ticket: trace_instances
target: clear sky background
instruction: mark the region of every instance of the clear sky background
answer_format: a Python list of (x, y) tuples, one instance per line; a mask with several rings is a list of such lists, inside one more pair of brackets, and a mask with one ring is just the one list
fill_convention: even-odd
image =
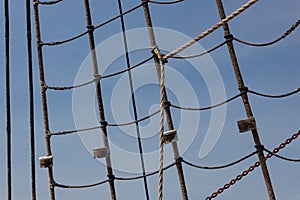
[[(30, 156), (28, 119), (29, 115), (26, 40), (25, 1), (10, 1), (11, 37), (12, 116), (13, 160), (13, 199), (17, 200), (30, 199)], [(300, 87), (299, 49), (300, 45), (299, 30), (295, 30), (290, 36), (273, 46), (256, 48), (247, 46), (234, 42), (245, 83), (250, 89), (271, 94), (281, 94)], [(190, 148), (182, 156), (192, 162), (207, 166), (225, 164), (255, 151), (251, 133), (238, 133), (236, 121), (246, 118), (241, 99), (237, 99), (226, 105), (227, 110), (224, 128), (218, 142), (208, 156), (202, 159), (198, 157), (199, 150), (208, 127), (211, 111), (201, 112), (198, 132)], [(277, 38), (299, 19), (300, 2), (296, 0), (283, 1), (279, 0), (262, 0), (229, 23), (233, 34), (237, 37), (248, 41), (263, 42)], [(299, 104), (300, 96), (296, 95), (282, 99), (268, 99), (250, 95), (250, 100), (262, 142), (268, 149), (273, 149), (299, 130)], [(52, 141), (55, 162), (54, 167), (55, 179), (58, 183), (79, 185), (97, 182), (106, 179), (106, 167), (93, 158), (82, 144), (77, 134), (68, 136), (54, 137)], [(151, 12), (154, 26), (175, 30), (193, 37), (220, 21), (215, 1), (207, 0), (187, 0), (176, 5), (162, 5), (150, 4)], [(44, 47), (46, 80), (49, 85), (70, 85), (74, 83), (77, 71), (89, 52), (88, 37), (85, 36), (78, 40), (58, 47)], [(66, 0), (56, 5), (41, 7), (40, 12), (43, 41), (54, 41), (64, 39), (85, 31), (85, 15), (82, 1)], [(209, 171), (194, 169), (184, 165), (186, 181), (190, 199), (204, 199), (258, 160), (255, 156), (240, 164), (223, 170)], [(277, 199), (299, 199), (299, 164), (273, 158), (267, 161)], [(75, 128), (72, 116), (72, 92), (51, 92), (48, 95), (50, 122), (51, 130), (57, 131)], [(1, 133), (0, 150), (0, 200), (7, 198), (6, 189), (5, 94), (4, 20), (2, 16), (0, 23), (1, 62), (0, 107), (0, 127)], [(256, 170), (221, 195), (217, 199), (229, 200), (234, 199), (267, 199), (267, 194), (260, 168)], [(38, 70), (34, 32), (33, 31), (36, 140), (37, 167), (39, 156), (45, 155), (45, 147)], [(221, 74), (224, 82), (227, 98), (239, 93), (227, 50), (225, 46), (210, 54)], [(56, 188), (57, 200), (103, 199), (110, 199), (108, 184), (89, 189), (69, 190)], [(177, 65), (185, 65), (172, 60), (175, 69), (186, 77), (196, 92), (200, 106), (210, 105), (209, 94), (201, 76), (195, 76), (187, 65), (185, 71)], [(117, 0), (105, 0), (99, 1), (91, 0), (93, 23), (97, 25), (118, 14)], [(142, 180), (125, 182), (116, 181), (117, 198), (122, 200), (133, 199), (145, 199)], [(157, 86), (150, 86), (137, 90), (137, 103), (140, 117), (147, 115), (152, 104), (159, 103)], [(164, 173), (164, 199), (180, 199), (181, 195), (175, 167)], [(120, 20), (117, 20), (95, 32), (96, 45), (121, 31)], [(40, 200), (49, 199), (47, 170), (37, 168), (37, 195)], [(130, 151), (138, 152), (132, 141), (127, 141), (121, 130), (108, 128), (108, 133), (113, 132), (111, 141)], [(125, 16), (127, 30), (146, 26), (141, 8)], [(206, 50), (223, 41), (223, 32), (221, 28), (200, 42)], [(299, 141), (295, 141), (279, 153), (290, 157), (299, 158)], [(247, 1), (223, 0), (227, 14), (237, 9)], [(105, 107), (110, 108), (110, 88), (117, 79), (112, 79), (103, 85)], [(148, 177), (151, 199), (157, 199), (157, 176)], [(139, 0), (124, 1), (122, 6), (127, 10), (139, 4)], [(132, 63), (140, 61), (150, 54), (132, 54)], [(117, 70), (126, 67), (124, 60), (120, 61), (122, 57), (115, 64)], [(145, 142), (150, 150), (159, 146), (155, 137), (152, 144)], [(181, 114), (178, 110), (172, 109), (177, 124)], [(132, 176), (134, 175), (115, 171), (117, 176)], [(171, 94), (171, 100), (177, 101), (176, 94)], [(189, 133), (180, 133), (179, 139)], [(0, 12), (3, 17), (3, 6), (0, 6)], [(119, 158), (112, 155), (113, 162)], [(107, 108), (108, 118), (112, 118)], [(118, 71), (111, 67), (110, 71)], [(132, 132), (136, 127), (131, 126)], [(127, 105), (129, 110), (132, 105)]]

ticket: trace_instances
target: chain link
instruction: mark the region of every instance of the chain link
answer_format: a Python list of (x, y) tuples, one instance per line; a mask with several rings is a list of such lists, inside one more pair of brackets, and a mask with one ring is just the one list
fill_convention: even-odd
[[(246, 176), (256, 168), (260, 166), (260, 162), (257, 161), (254, 165), (250, 166), (247, 170), (243, 171), (242, 173), (238, 175), (233, 179), (220, 188), (215, 192), (210, 195), (211, 196), (206, 197), (206, 200), (210, 200), (215, 198), (220, 194), (224, 192), (224, 191), (228, 189), (243, 178), (244, 177)], [(272, 157), (273, 155), (274, 154), (279, 152), (282, 149), (286, 147), (286, 145), (290, 144), (293, 140), (297, 139), (300, 134), (300, 129), (297, 133), (293, 135), (282, 143), (276, 148), (272, 151), (273, 154), (269, 153), (265, 156), (265, 158), (266, 160)]]

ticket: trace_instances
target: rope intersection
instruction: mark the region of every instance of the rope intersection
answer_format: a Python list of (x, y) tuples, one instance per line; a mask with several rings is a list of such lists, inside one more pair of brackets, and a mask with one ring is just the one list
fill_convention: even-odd
[[(84, 4), (86, 19), (86, 31), (70, 38), (64, 40), (49, 42), (42, 42), (39, 12), (39, 5), (54, 5), (64, 0), (59, 0), (45, 1), (33, 0), (33, 6), (39, 69), (45, 139), (46, 139), (46, 155), (52, 158), (51, 136), (59, 135), (63, 135), (92, 130), (101, 129), (101, 134), (103, 138), (104, 147), (108, 150), (107, 156), (105, 158), (106, 163), (107, 179), (96, 183), (85, 185), (66, 185), (58, 183), (54, 180), (53, 165), (48, 166), (48, 174), (50, 194), (50, 200), (56, 200), (55, 188), (76, 189), (94, 187), (108, 183), (110, 190), (112, 200), (117, 200), (117, 194), (115, 186), (115, 181), (127, 181), (140, 179), (144, 180), (145, 195), (147, 200), (150, 199), (148, 192), (147, 177), (158, 174), (158, 199), (163, 200), (163, 175), (164, 171), (176, 166), (182, 197), (183, 200), (188, 200), (188, 196), (182, 164), (201, 169), (213, 170), (226, 168), (237, 164), (257, 154), (260, 160), (205, 199), (209, 200), (215, 198), (236, 183), (246, 176), (257, 167), (262, 166), (264, 178), (268, 183), (268, 172), (265, 161), (273, 156), (286, 161), (295, 162), (300, 162), (300, 159), (289, 158), (278, 154), (279, 151), (284, 148), (299, 136), (300, 131), (287, 140), (272, 151), (265, 148), (260, 142), (256, 127), (252, 132), (256, 149), (257, 150), (237, 160), (227, 164), (216, 166), (202, 166), (186, 160), (180, 155), (176, 140), (171, 142), (174, 158), (174, 162), (164, 167), (164, 139), (165, 129), (177, 132), (174, 128), (170, 107), (182, 110), (199, 111), (212, 109), (221, 106), (241, 97), (245, 106), (247, 117), (253, 117), (250, 105), (248, 101), (248, 94), (269, 98), (283, 98), (297, 94), (300, 90), (299, 88), (287, 93), (275, 95), (261, 93), (249, 89), (244, 85), (235, 54), (233, 46), (233, 41), (252, 46), (260, 47), (272, 45), (277, 43), (285, 38), (296, 30), (300, 23), (300, 19), (295, 23), (278, 38), (272, 41), (263, 43), (253, 43), (241, 40), (231, 34), (227, 23), (259, 1), (260, 0), (250, 0), (234, 12), (226, 17), (222, 10), (222, 0), (217, 0), (218, 7), (221, 20), (216, 24), (197, 36), (193, 39), (165, 55), (161, 54), (155, 39), (152, 22), (151, 15), (149, 8), (149, 3), (165, 5), (180, 3), (185, 0), (164, 1), (148, 0), (141, 0), (141, 3), (126, 11), (122, 10), (121, 0), (118, 0), (119, 10), (119, 14), (98, 25), (93, 25), (89, 0), (84, 0)], [(234, 69), (237, 77), (240, 93), (222, 102), (210, 106), (194, 108), (177, 105), (172, 104), (168, 99), (165, 83), (165, 64), (169, 58), (178, 59), (188, 59), (203, 56), (212, 52), (220, 48), (225, 45), (228, 46)], [(47, 90), (56, 90), (61, 91), (79, 88), (92, 84), (95, 83), (95, 88), (98, 106), (98, 113), (100, 120), (100, 125), (93, 127), (74, 130), (70, 130), (55, 132), (50, 132), (47, 96)], [(43, 46), (54, 46), (64, 44), (78, 39), (86, 35), (88, 36), (89, 46), (92, 53), (92, 65), (94, 72), (92, 80), (77, 85), (69, 86), (47, 86), (45, 79), (45, 67), (43, 57)], [(132, 125), (136, 124), (137, 141), (139, 148), (142, 175), (130, 177), (121, 177), (115, 176), (111, 161), (111, 156), (109, 152), (108, 127), (114, 127)], [(105, 75), (99, 73), (98, 68), (97, 57), (95, 51), (95, 39), (94, 34), (96, 30), (118, 19), (120, 19), (122, 28), (126, 59), (126, 69)], [(119, 123), (111, 123), (106, 121), (104, 106), (102, 100), (102, 89), (100, 84), (101, 80), (123, 74), (128, 73), (133, 102), (132, 107), (134, 114), (134, 120), (129, 122)], [(157, 76), (160, 89), (160, 109), (140, 119), (137, 114), (137, 108), (135, 101), (131, 71), (137, 67), (141, 67), (152, 59), (157, 71)], [(124, 16), (140, 8), (143, 8), (144, 13), (153, 55), (135, 65), (131, 65), (128, 51)], [(159, 165), (157, 171), (146, 173), (143, 155), (141, 135), (139, 128), (139, 123), (157, 114), (160, 113), (159, 134)], [(11, 160), (10, 115), (9, 54), (8, 49), (9, 37), (8, 24), (9, 20), (8, 15), (8, 0), (5, 0), (5, 13), (6, 31), (5, 35), (6, 43), (6, 63), (7, 118), (8, 170), (8, 199), (11, 200)], [(225, 42), (224, 41), (205, 52), (192, 55), (183, 56), (177, 55), (182, 51), (210, 34), (223, 26)], [(27, 0), (28, 56), (30, 107), (31, 149), (32, 158), (34, 158), (34, 133), (33, 112), (33, 97), (31, 41), (30, 17), (29, 0)], [(34, 159), (31, 163), (32, 169), (32, 199), (35, 200), (35, 170)], [(270, 199), (275, 199), (271, 183), (266, 184)], [(164, 126), (166, 120), (167, 127)], [(268, 155), (263, 155), (265, 151)]]

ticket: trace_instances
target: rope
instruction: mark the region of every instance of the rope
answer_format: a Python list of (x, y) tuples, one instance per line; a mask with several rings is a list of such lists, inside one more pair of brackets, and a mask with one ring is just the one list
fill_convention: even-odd
[[(132, 75), (130, 70), (129, 70), (131, 67), (129, 55), (128, 51), (128, 46), (126, 32), (125, 21), (124, 21), (122, 5), (121, 0), (118, 0), (118, 4), (119, 10), (121, 17), (120, 16), (122, 30), (123, 36), (123, 42), (124, 44), (126, 61), (128, 72), (129, 81), (131, 94), (132, 104), (135, 122), (136, 121), (138, 121), (137, 106), (136, 105), (135, 93), (133, 85)], [(143, 149), (142, 144), (140, 131), (139, 124), (140, 123), (136, 122), (135, 125), (136, 129), (137, 139), (140, 157), (141, 166), (143, 175), (145, 176), (146, 174), (145, 169), (145, 165), (143, 153)], [(147, 200), (150, 200), (148, 186), (146, 177), (143, 177), (145, 194)]]
[[(111, 197), (112, 200), (116, 200), (116, 193), (114, 181), (115, 180), (111, 177), (114, 177), (113, 172), (109, 148), (109, 145), (107, 133), (107, 123), (105, 119), (104, 105), (103, 104), (101, 86), (99, 81), (95, 85), (97, 99), (98, 109), (99, 116), (101, 125), (102, 135), (104, 145), (108, 150), (108, 154), (106, 157), (106, 161), (107, 175), (109, 179), (109, 182)], [(94, 74), (99, 74), (98, 69), (97, 54), (96, 56), (95, 44), (94, 31), (95, 29), (92, 23), (91, 11), (90, 10), (89, 0), (84, 0), (84, 4), (86, 16), (86, 23), (88, 31), (89, 40), (89, 44), (91, 53), (91, 56)]]
[(299, 91), (300, 93), (300, 88), (298, 88), (290, 92), (278, 95), (273, 95), (261, 93), (254, 91), (250, 90), (247, 92), (260, 96), (270, 98), (282, 98), (290, 96), (298, 93)]
[(224, 45), (229, 41), (227, 40), (223, 42), (214, 47), (209, 50), (202, 53), (192, 55), (184, 56), (175, 56), (175, 55), (170, 58), (179, 59), (187, 59), (199, 57), (203, 56), (212, 52), (218, 49)]
[[(251, 131), (253, 139), (253, 140), (257, 149), (257, 153), (261, 167), (265, 183), (265, 184), (268, 194), (270, 200), (276, 200), (275, 195), (270, 176), (266, 162), (264, 157), (264, 153), (260, 146), (262, 146), (257, 128), (256, 127)], [(235, 51), (233, 43), (233, 41), (229, 41), (227, 44), (228, 50), (232, 64), (236, 79), (239, 89), (241, 92), (249, 90), (248, 89), (244, 83)], [(232, 37), (229, 26), (227, 22), (230, 21), (225, 19), (229, 19), (231, 15), (233, 19), (234, 15), (235, 14), (231, 14), (230, 16), (226, 17), (226, 14), (223, 5), (222, 0), (216, 0), (217, 5), (220, 18), (224, 23), (222, 24), (225, 38), (230, 38)], [(241, 96), (242, 97), (242, 101), (244, 105), (245, 112), (248, 118), (253, 116), (253, 114), (251, 106), (248, 97), (247, 93), (246, 93)], [(244, 10), (248, 7), (252, 5), (258, 1), (249, 1), (248, 3), (243, 6)], [(238, 14), (243, 9), (239, 9), (234, 13)]]
[(170, 102), (170, 106), (178, 109), (185, 110), (196, 111), (200, 111), (212, 109), (220, 106), (230, 102), (235, 99), (247, 93), (248, 92), (253, 94), (256, 95), (269, 98), (282, 98), (286, 97), (291, 96), (300, 92), (300, 88), (298, 88), (290, 92), (278, 95), (273, 95), (261, 93), (251, 90), (247, 90), (240, 93), (220, 103), (213, 105), (205, 107), (196, 108), (186, 107), (175, 105), (171, 103)]
[(30, 152), (31, 162), (31, 192), (32, 200), (36, 200), (36, 176), (35, 155), (35, 137), (34, 110), (34, 93), (33, 78), (32, 49), (32, 40), (31, 19), (31, 0), (26, 0), (26, 17), (27, 33), (27, 37), (28, 67), (28, 78), (29, 98), (29, 108), (30, 112), (29, 116), (30, 142), (30, 148), (31, 154)]
[(196, 168), (209, 170), (222, 169), (230, 167), (235, 165), (251, 157), (256, 154), (257, 154), (257, 151), (253, 152), (252, 153), (247, 155), (242, 158), (241, 158), (238, 160), (224, 165), (216, 166), (199, 166), (201, 165), (194, 164), (183, 159), (182, 162), (192, 167)]
[(102, 79), (113, 77), (119, 75), (123, 73), (128, 72), (140, 66), (141, 66), (152, 59), (154, 57), (152, 56), (148, 58), (133, 66), (128, 68), (111, 74), (105, 75), (96, 74), (94, 79), (90, 81), (78, 85), (68, 86), (48, 86), (44, 83), (46, 89), (57, 90), (68, 90), (82, 87), (90, 84), (101, 80)]
[(12, 160), (11, 156), (12, 152), (11, 147), (12, 143), (11, 138), (11, 102), (10, 81), (10, 30), (9, 32), (10, 27), (9, 14), (10, 16), (9, 9), (9, 2), (10, 1), (6, 0), (4, 1), (5, 33), (5, 59), (6, 77), (5, 75), (6, 83), (6, 124), (7, 144), (7, 196), (8, 200), (12, 200)]
[[(150, 38), (150, 43), (154, 51), (157, 47), (154, 31), (153, 28), (152, 21), (148, 4), (147, 0), (142, 0), (144, 12), (145, 19), (148, 30), (149, 40)], [(184, 175), (181, 162), (178, 162), (177, 164), (176, 162), (177, 172), (180, 184), (182, 197), (183, 200), (188, 200), (188, 198)], [(168, 125), (168, 129), (170, 130), (174, 130), (173, 122), (171, 114), (170, 108), (171, 107), (167, 106), (163, 109), (165, 109), (166, 116), (166, 120)], [(157, 75), (160, 82), (160, 69), (161, 71), (160, 61), (158, 55), (155, 55), (153, 58), (157, 73)], [(173, 142), (172, 144), (172, 148), (175, 160), (176, 159), (180, 157), (180, 156), (178, 147), (177, 142)], [(165, 88), (163, 88), (164, 92), (164, 101), (168, 103), (168, 99), (166, 91), (165, 93)], [(162, 57), (162, 55), (159, 56)]]
[(246, 93), (244, 92), (242, 92), (228, 99), (227, 100), (217, 104), (210, 106), (197, 108), (185, 107), (180, 106), (176, 105), (175, 105), (171, 103), (170, 106), (175, 108), (185, 110), (196, 111), (200, 111), (212, 109), (220, 106), (230, 102), (231, 101), (239, 97), (244, 94)]
[[(70, 38), (64, 40), (51, 42), (45, 42), (41, 43), (42, 45), (51, 46), (55, 46), (70, 42), (72, 41), (80, 38), (87, 34), (88, 34), (89, 31), (86, 31), (82, 33)], [(123, 16), (132, 12), (136, 10), (142, 6), (144, 4), (142, 3), (132, 8), (127, 11), (123, 12), (123, 14), (121, 14), (110, 19), (94, 27), (94, 31), (95, 30), (108, 24)]]
[(36, 1), (36, 3), (43, 5), (53, 5), (63, 1), (64, 0), (54, 0), (52, 1)]
[[(151, 114), (140, 119), (139, 120), (125, 123), (115, 124), (111, 124), (109, 123), (105, 126), (110, 126), (114, 127), (125, 126), (135, 124), (143, 121), (150, 118), (151, 117), (159, 113), (161, 111), (159, 110), (156, 111)], [(50, 133), (51, 137), (53, 135), (63, 135), (75, 133), (80, 132), (92, 130), (98, 129), (102, 127), (103, 126), (97, 126), (88, 128), (72, 130), (62, 131), (58, 132)]]
[(164, 56), (163, 59), (166, 60), (171, 57), (172, 57), (182, 51), (195, 43), (201, 39), (202, 39), (222, 26), (223, 24), (228, 22), (243, 12), (247, 9), (254, 4), (260, 0), (250, 0), (245, 4), (230, 15), (223, 19), (215, 25), (205, 31), (190, 41), (178, 48)]
[[(105, 180), (96, 183), (85, 185), (68, 185), (62, 184), (55, 182), (55, 186), (60, 188), (73, 189), (78, 189), (89, 188), (101, 185), (108, 182), (110, 180)], [(115, 180), (124, 181), (128, 181), (141, 179), (147, 177), (152, 176), (159, 173), (159, 170), (152, 172), (144, 175), (131, 177), (114, 177)], [(177, 163), (172, 163), (163, 168), (163, 170), (166, 170), (174, 166)]]
[[(127, 181), (140, 179), (146, 177), (152, 176), (159, 173), (159, 170), (152, 172), (144, 175), (132, 177), (115, 177), (116, 180)], [(176, 165), (176, 162), (173, 163), (163, 168), (163, 172), (164, 171)]]
[(276, 154), (277, 153), (274, 153), (271, 151), (265, 148), (263, 149), (271, 155), (274, 156), (283, 160), (294, 162), (300, 162), (300, 159), (296, 159), (290, 158)]
[(151, 3), (158, 4), (168, 5), (166, 4), (174, 4), (179, 3), (184, 1), (186, 0), (180, 0), (168, 1), (162, 2), (160, 1), (150, 0), (147, 2)]
[[(41, 37), (41, 31), (40, 27), (38, 1), (34, 0), (33, 5), (34, 3), (34, 16), (36, 31), (35, 29), (36, 35), (37, 48), (38, 60), (39, 68), (40, 80), (41, 86), (40, 84), (42, 102), (43, 118), (44, 124), (44, 128), (46, 144), (46, 152), (47, 156), (52, 156), (51, 143), (50, 137), (48, 134), (50, 131), (48, 113), (47, 96), (46, 91), (44, 88), (42, 83), (45, 83), (45, 77), (44, 66), (43, 55), (42, 46), (40, 45)], [(53, 171), (52, 166), (48, 168), (48, 175), (50, 194), (50, 198), (51, 200), (55, 200), (55, 191), (53, 186), (54, 184)]]
[(65, 185), (57, 183), (55, 183), (55, 187), (56, 186), (60, 188), (74, 189), (78, 189), (89, 188), (101, 185), (108, 182), (110, 180), (105, 180), (100, 182), (87, 185), (79, 185), (81, 186), (77, 185), (79, 186), (71, 185)]
[(279, 42), (280, 41), (285, 38), (293, 32), (300, 24), (300, 19), (292, 25), (289, 29), (278, 38), (272, 41), (264, 43), (253, 43), (244, 41), (235, 37), (233, 37), (234, 40), (241, 43), (252, 46), (259, 47), (263, 47), (272, 45)]
[(162, 200), (163, 198), (163, 162), (164, 144), (163, 140), (164, 130), (164, 98), (165, 100), (164, 87), (165, 89), (164, 80), (165, 78), (164, 63), (161, 64), (160, 79), (159, 78), (160, 82), (160, 129), (159, 134), (160, 132), (159, 147), (159, 173), (158, 192), (158, 200)]

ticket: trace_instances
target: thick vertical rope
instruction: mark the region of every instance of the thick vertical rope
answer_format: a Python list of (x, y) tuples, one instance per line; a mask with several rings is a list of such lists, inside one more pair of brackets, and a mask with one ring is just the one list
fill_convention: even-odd
[(11, 99), (10, 94), (10, 36), (9, 9), (9, 1), (5, 0), (4, 3), (5, 26), (5, 49), (6, 79), (6, 124), (7, 144), (7, 196), (8, 200), (12, 200), (12, 172), (11, 151), (11, 107), (10, 103)]
[[(109, 146), (109, 144), (107, 136), (107, 123), (105, 120), (105, 115), (103, 103), (102, 96), (100, 81), (99, 81), (95, 83), (96, 85), (96, 92), (98, 108), (100, 119), (102, 134), (104, 145), (108, 150), (108, 154), (106, 157), (106, 164), (109, 181), (111, 197), (112, 200), (116, 200), (116, 195), (114, 182), (115, 178), (113, 174)], [(84, 4), (86, 16), (86, 22), (88, 30), (89, 41), (91, 53), (92, 62), (94, 73), (95, 74), (99, 74), (97, 58), (95, 47), (94, 31), (94, 27), (92, 23), (92, 19), (90, 9), (89, 0), (84, 0)]]
[[(142, 143), (141, 138), (140, 130), (138, 120), (137, 109), (135, 97), (134, 89), (133, 85), (132, 74), (130, 70), (128, 70), (129, 81), (131, 94), (132, 104), (134, 115), (134, 119), (136, 122), (135, 124), (137, 137), (138, 145), (139, 149), (140, 159), (142, 170), (144, 184), (144, 188), (146, 197), (147, 200), (150, 200), (148, 187), (146, 174), (145, 169), (145, 165), (144, 160)], [(128, 45), (127, 40), (125, 23), (123, 13), (122, 5), (121, 0), (118, 0), (118, 4), (120, 16), (122, 31), (123, 35), (123, 39), (125, 51), (125, 53), (127, 68), (128, 69), (131, 67), (128, 49)]]
[(33, 80), (33, 76), (32, 55), (32, 40), (31, 19), (31, 0), (26, 0), (26, 16), (27, 34), (27, 38), (28, 68), (28, 77), (29, 97), (29, 107), (30, 111), (29, 122), (30, 136), (31, 156), (31, 192), (32, 200), (36, 200), (36, 176), (35, 155), (35, 142), (34, 121), (34, 97)]
[[(270, 200), (275, 200), (275, 194), (272, 186), (271, 179), (269, 173), (264, 155), (262, 146), (258, 132), (259, 131), (255, 128), (252, 132), (253, 139), (258, 152), (258, 155), (265, 182)], [(233, 43), (230, 39), (227, 44), (230, 56), (234, 70), (239, 88), (241, 92), (245, 91), (246, 88), (243, 79), (238, 62)], [(242, 97), (243, 102), (247, 117), (253, 117), (253, 115), (251, 107), (249, 102), (247, 93), (243, 93), (241, 97)], [(222, 21), (226, 16), (222, 2), (222, 0), (216, 0), (220, 17)], [(223, 24), (224, 33), (225, 37), (231, 37), (229, 26), (227, 22)]]
[[(47, 101), (47, 97), (45, 85), (45, 78), (44, 67), (43, 54), (41, 42), (41, 32), (40, 28), (39, 11), (39, 1), (37, 0), (33, 0), (34, 8), (34, 17), (36, 30), (36, 34), (37, 50), (39, 67), (40, 83), (42, 101), (43, 113), (44, 128), (46, 144), (46, 152), (47, 156), (52, 156), (51, 143), (49, 122), (48, 109)], [(48, 176), (50, 188), (50, 198), (51, 200), (55, 200), (55, 184), (53, 176), (53, 167), (51, 166), (49, 167), (48, 168)]]
[[(148, 4), (148, 0), (142, 0), (143, 4), (144, 13), (149, 35), (151, 46), (154, 48), (158, 47), (157, 46), (156, 42), (150, 13)], [(187, 188), (186, 187), (184, 175), (181, 162), (176, 162), (176, 164), (181, 190), (183, 200), (188, 200)], [(168, 129), (170, 130), (174, 130), (174, 128), (171, 114), (169, 106), (164, 106), (166, 116), (166, 120), (168, 125)], [(180, 157), (179, 151), (178, 147), (177, 142), (173, 142), (172, 145), (173, 152), (175, 160), (179, 159)], [(156, 67), (157, 75), (160, 81), (160, 71), (161, 71), (159, 58), (156, 56), (154, 56), (154, 62)], [(164, 89), (164, 102), (168, 102), (167, 94), (164, 86), (163, 91)]]
[(164, 130), (164, 101), (165, 97), (164, 90), (164, 78), (165, 80), (164, 73), (165, 75), (164, 68), (164, 63), (161, 64), (161, 65), (159, 81), (160, 83), (160, 128), (159, 132), (160, 136), (159, 147), (159, 173), (158, 192), (158, 200), (163, 200), (163, 162), (164, 144), (163, 140)]

